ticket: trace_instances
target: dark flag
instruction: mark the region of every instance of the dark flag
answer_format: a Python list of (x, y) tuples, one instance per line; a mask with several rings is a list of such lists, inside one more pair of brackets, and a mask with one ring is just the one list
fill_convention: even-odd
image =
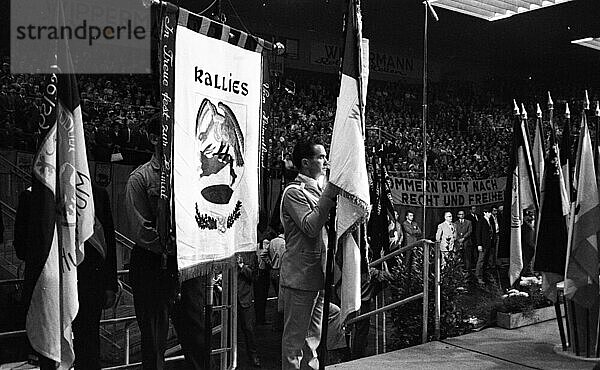
[(556, 300), (556, 283), (562, 281), (564, 277), (565, 263), (567, 248), (567, 219), (569, 206), (564, 189), (564, 181), (559, 159), (561, 154), (554, 129), (551, 129), (549, 151), (545, 161), (545, 167), (544, 182), (542, 186), (542, 197), (541, 201), (536, 253), (535, 257), (534, 270), (543, 273), (543, 290), (546, 297), (552, 300)]
[(401, 231), (397, 227), (395, 212), (390, 188), (389, 177), (383, 160), (379, 165), (379, 169), (377, 169), (377, 161), (375, 160), (373, 166), (373, 184), (371, 192), (372, 200), (372, 209), (367, 228), (367, 231), (371, 241), (370, 246), (375, 259), (379, 258), (398, 247), (401, 241)]

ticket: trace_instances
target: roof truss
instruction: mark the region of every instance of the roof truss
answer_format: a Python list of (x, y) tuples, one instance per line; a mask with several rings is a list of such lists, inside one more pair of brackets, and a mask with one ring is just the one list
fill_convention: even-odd
[(462, 13), (468, 15), (473, 16), (491, 21), (502, 19), (526, 12), (571, 1), (574, 0), (430, 0), (431, 5)]

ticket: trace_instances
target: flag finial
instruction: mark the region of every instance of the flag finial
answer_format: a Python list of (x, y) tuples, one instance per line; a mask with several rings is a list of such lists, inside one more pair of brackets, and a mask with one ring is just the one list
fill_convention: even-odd
[(516, 115), (520, 115), (520, 111), (518, 105), (516, 101), (516, 99), (513, 99), (514, 106), (513, 111), (514, 114)]
[(550, 91), (548, 91), (548, 109), (551, 110), (553, 109), (553, 101), (551, 97)]
[(570, 111), (568, 103), (566, 103), (565, 116), (568, 119), (570, 119)]
[(542, 111), (540, 106), (539, 103), (537, 104), (536, 113), (537, 117), (541, 119), (542, 117)]
[(585, 91), (584, 106), (585, 111), (590, 109), (590, 103), (587, 88)]
[(527, 112), (525, 108), (524, 103), (522, 103), (521, 106), (521, 117), (523, 120), (527, 120), (528, 117)]
[(596, 101), (595, 115), (596, 117), (600, 117), (600, 102), (598, 101)]

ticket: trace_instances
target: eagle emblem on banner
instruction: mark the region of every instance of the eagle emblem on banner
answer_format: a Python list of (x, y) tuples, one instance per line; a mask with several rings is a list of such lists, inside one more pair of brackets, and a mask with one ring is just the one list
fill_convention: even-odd
[[(198, 157), (197, 178), (201, 186), (201, 196), (208, 202), (214, 205), (229, 205), (235, 189), (239, 183), (235, 181), (244, 172), (244, 137), (238, 121), (233, 111), (227, 104), (220, 102), (216, 105), (205, 97), (199, 107), (196, 121), (195, 138), (195, 151)], [(196, 202), (196, 221), (201, 229), (216, 229), (223, 233), (231, 227), (241, 214), (242, 201), (237, 201), (234, 208), (225, 214), (216, 216), (202, 214)]]

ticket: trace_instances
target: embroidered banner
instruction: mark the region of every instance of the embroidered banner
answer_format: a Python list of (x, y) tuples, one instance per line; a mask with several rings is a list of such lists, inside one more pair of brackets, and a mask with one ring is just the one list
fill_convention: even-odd
[(207, 264), (230, 257), (236, 252), (255, 250), (258, 213), (258, 169), (260, 149), (259, 142), (261, 123), (261, 102), (263, 91), (261, 76), (261, 40), (209, 20), (181, 10), (176, 32), (175, 51), (175, 67), (173, 180), (176, 240), (178, 263), (182, 281), (204, 272)]
[[(504, 198), (504, 191), (506, 184), (506, 177), (477, 180), (450, 181), (436, 180), (430, 180), (426, 182), (427, 190), (425, 193), (426, 205), (429, 207), (458, 207), (479, 206), (487, 204), (501, 203)], [(392, 197), (396, 205), (419, 207), (423, 205), (423, 184), (422, 179), (410, 179), (390, 176)]]

